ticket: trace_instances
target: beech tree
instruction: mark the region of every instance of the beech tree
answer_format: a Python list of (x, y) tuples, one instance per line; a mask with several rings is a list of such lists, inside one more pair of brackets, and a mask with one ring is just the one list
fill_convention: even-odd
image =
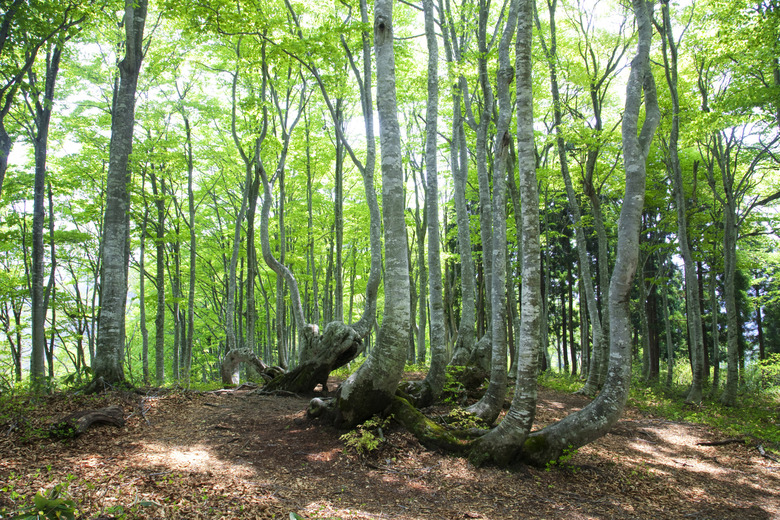
[(107, 181), (107, 194), (103, 228), (104, 237), (102, 242), (100, 279), (101, 283), (100, 304), (95, 359), (92, 366), (94, 378), (90, 387), (94, 390), (100, 389), (102, 383), (113, 384), (124, 382), (124, 372), (122, 366), (125, 343), (125, 309), (127, 290), (127, 273), (129, 261), (129, 196), (128, 191), (129, 173), (129, 160), (132, 149), (135, 118), (135, 96), (144, 50), (144, 30), (149, 0), (126, 0), (124, 13), (125, 43), (125, 57), (118, 63), (119, 78), (112, 108), (112, 120)]
[[(74, 38), (60, 57), (62, 94), (55, 105), (45, 99), (45, 70), (75, 25), (37, 41), (37, 30), (60, 23), (21, 24), (18, 13), (51, 14), (71, 4), (10, 1), (2, 20), (5, 85), (27, 66), (19, 49), (37, 53), (21, 84), (3, 91), (3, 104), (14, 94), (5, 129), (13, 141), (26, 129), (32, 144), (49, 109), (52, 144), (44, 169), (32, 147), (26, 161), (14, 152), (0, 201), (1, 325), (8, 380), (24, 380), (29, 343), (32, 381), (43, 375), (83, 377), (91, 363), (98, 381), (138, 383), (153, 374), (156, 384), (259, 377), (239, 363), (257, 367), (266, 391), (290, 391), (317, 397), (309, 409), (345, 427), (389, 409), (414, 413), (394, 396), (406, 362), (430, 363), (424, 379), (400, 387), (418, 408), (436, 401), (451, 375), (470, 374), (479, 383), (490, 377), (485, 396), (469, 409), (492, 424), (500, 417), (508, 386), (516, 383), (511, 409), (500, 424), (473, 444), (474, 461), (544, 461), (602, 434), (619, 415), (627, 387), (627, 322), (640, 323), (632, 339), (654, 375), (665, 342), (668, 377), (674, 374), (673, 360), (691, 360), (693, 376), (687, 400), (695, 402), (720, 394), (719, 378), (707, 392), (708, 356), (717, 364), (722, 343), (731, 349), (725, 402), (739, 392), (739, 371), (752, 359), (745, 347), (771, 352), (774, 279), (756, 266), (754, 250), (771, 250), (775, 243), (756, 239), (776, 227), (778, 130), (775, 91), (775, 7), (737, 2), (701, 12), (664, 3), (655, 11), (642, 1), (616, 26), (603, 27), (596, 8), (576, 0), (551, 0), (536, 12), (526, 0), (397, 3), (354, 0), (320, 5), (278, 0), (169, 0), (148, 6), (156, 23), (154, 40), (143, 41), (145, 5), (127, 3), (120, 71), (114, 89), (115, 51), (104, 30), (117, 30), (105, 17)], [(557, 425), (531, 434), (538, 370), (557, 370), (588, 377), (584, 392), (597, 396), (590, 407)], [(740, 300), (739, 272), (755, 272), (750, 291), (763, 306), (751, 319)], [(383, 192), (375, 184), (374, 87), (378, 95)], [(328, 374), (346, 363), (357, 370), (328, 401)], [(659, 117), (648, 62), (669, 88), (659, 89), (664, 126), (650, 142)], [(626, 64), (635, 20), (639, 47), (630, 71)], [(651, 59), (647, 53), (653, 24), (661, 37)], [(668, 258), (676, 241), (684, 261), (679, 266)], [(632, 285), (636, 262), (644, 267), (638, 286)], [(737, 338), (718, 342), (725, 326)], [(635, 257), (635, 231), (640, 236), (642, 256)], [(143, 130), (131, 150), (133, 125)], [(641, 224), (636, 207), (646, 192)], [(626, 98), (613, 88), (627, 80)], [(148, 360), (153, 326), (155, 359)], [(720, 30), (722, 46), (707, 31)], [(756, 339), (745, 320), (755, 319)]]
[(409, 278), (404, 211), (405, 206), (401, 160), (400, 134), (396, 96), (395, 60), (393, 43), (393, 0), (378, 0), (374, 7), (374, 41), (377, 77), (377, 106), (380, 128), (385, 265), (385, 301), (383, 321), (377, 337), (377, 343), (362, 366), (339, 387), (334, 408), (336, 424), (347, 426), (357, 424), (386, 408), (392, 399), (402, 375), (410, 328)]
[[(631, 360), (630, 294), (638, 259), (639, 233), (645, 189), (646, 163), (654, 133), (661, 116), (656, 95), (655, 83), (650, 68), (653, 4), (644, 0), (634, 0), (632, 4), (638, 31), (637, 51), (631, 63), (631, 70), (626, 89), (625, 109), (622, 129), (624, 162), (626, 169), (626, 189), (620, 216), (616, 260), (610, 284), (610, 363), (607, 378), (600, 394), (580, 411), (571, 414), (559, 422), (526, 436), (526, 428), (517, 429), (516, 443), (504, 443), (502, 449), (486, 454), (477, 451), (476, 460), (480, 461), (489, 456), (506, 465), (517, 458), (540, 465), (559, 458), (568, 449), (575, 449), (605, 434), (621, 415), (628, 395), (631, 373)], [(517, 412), (525, 425), (532, 413), (528, 406), (534, 400), (525, 395), (526, 406)], [(640, 112), (644, 96), (645, 118), (640, 126)]]

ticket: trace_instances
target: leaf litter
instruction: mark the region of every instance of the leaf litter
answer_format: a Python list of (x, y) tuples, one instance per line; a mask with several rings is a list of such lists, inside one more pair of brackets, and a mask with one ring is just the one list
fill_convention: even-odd
[[(744, 442), (702, 447), (696, 443), (721, 440), (725, 436), (706, 426), (663, 420), (630, 408), (609, 434), (572, 454), (562, 463), (543, 468), (476, 468), (464, 459), (425, 449), (408, 433), (395, 426), (384, 432), (385, 443), (365, 457), (346, 450), (339, 430), (304, 418), (308, 398), (264, 396), (245, 388), (232, 392), (210, 393), (163, 391), (141, 397), (135, 394), (111, 393), (95, 397), (58, 394), (11, 410), (0, 410), (0, 511), (14, 512), (30, 504), (35, 493), (65, 482), (84, 519), (288, 519), (293, 512), (302, 518), (419, 520), (426, 519), (646, 519), (710, 518), (747, 520), (780, 518), (780, 465)], [(75, 440), (53, 441), (41, 434), (51, 422), (76, 410), (122, 405), (126, 418), (125, 427), (95, 426)], [(541, 389), (537, 420), (543, 426), (588, 403), (585, 397)]]

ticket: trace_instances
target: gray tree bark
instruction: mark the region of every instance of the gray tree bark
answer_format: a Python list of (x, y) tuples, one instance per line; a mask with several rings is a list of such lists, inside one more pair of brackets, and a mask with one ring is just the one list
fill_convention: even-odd
[[(489, 424), (496, 420), (503, 407), (507, 384), (507, 353), (506, 330), (507, 312), (506, 303), (506, 180), (509, 167), (511, 142), (510, 123), (512, 111), (510, 87), (515, 75), (511, 63), (509, 53), (518, 18), (518, 1), (512, 1), (499, 45), (499, 69), (497, 73), (497, 93), (499, 104), (494, 159), (491, 236), (489, 244), (492, 245), (490, 275), (488, 279), (492, 286), (488, 293), (491, 297), (490, 330), (492, 348), (490, 384), (482, 399), (467, 409)], [(522, 81), (525, 88), (524, 73), (531, 73), (523, 68), (529, 64), (522, 59), (530, 59), (530, 43), (518, 38), (518, 42), (523, 41), (522, 50), (528, 53), (517, 59), (518, 73), (518, 106), (524, 109), (529, 108), (524, 102), (531, 98), (531, 93), (520, 87)], [(525, 140), (520, 142), (521, 122), (533, 121), (525, 114), (518, 114), (518, 146), (526, 146)], [(523, 166), (531, 168), (535, 179), (535, 160), (527, 166), (528, 155), (521, 155)], [(536, 240), (538, 245), (538, 195), (533, 206), (537, 208)], [(535, 239), (532, 233), (524, 238), (529, 241)], [(535, 283), (524, 278), (525, 285)], [(532, 252), (533, 245), (524, 244)]]
[[(244, 163), (245, 173), (240, 208), (235, 221), (231, 256), (227, 276), (227, 296), (225, 306), (225, 318), (226, 340), (224, 362), (232, 349), (238, 349), (238, 340), (236, 330), (236, 310), (237, 268), (241, 242), (242, 226), (247, 210), (249, 193), (260, 149), (267, 133), (268, 124), (267, 109), (264, 108), (263, 123), (259, 134), (255, 140), (251, 157), (244, 149), (240, 141), (236, 128), (237, 116), (237, 91), (240, 71), (241, 45), (243, 38), (239, 38), (235, 46), (236, 58), (236, 68), (234, 72), (231, 90), (231, 132), (234, 143)], [(222, 362), (220, 369), (221, 377), (223, 384), (238, 384), (239, 380), (238, 365)], [(261, 96), (265, 97), (266, 87), (266, 77), (263, 73), (261, 88)]]
[(135, 96), (139, 74), (144, 52), (143, 37), (147, 11), (148, 0), (126, 0), (124, 18), (125, 36), (125, 56), (119, 64), (119, 82), (113, 101), (111, 139), (109, 147), (109, 168), (106, 183), (107, 198), (103, 224), (100, 283), (101, 287), (97, 340), (93, 365), (94, 380), (89, 390), (102, 390), (98, 385), (100, 381), (111, 384), (124, 382), (124, 374), (122, 366), (125, 337), (125, 309), (127, 290), (127, 273), (129, 253), (129, 209), (130, 203), (128, 191), (129, 175), (128, 162), (132, 147), (135, 118)]
[(31, 305), (32, 337), (31, 345), (30, 372), (31, 387), (34, 392), (39, 392), (43, 389), (45, 374), (45, 321), (48, 307), (44, 293), (44, 253), (43, 232), (45, 216), (44, 204), (45, 194), (49, 128), (52, 114), (56, 81), (59, 71), (59, 66), (63, 43), (55, 44), (46, 57), (46, 70), (42, 93), (36, 74), (30, 72), (28, 76), (29, 80), (27, 88), (32, 99), (28, 105), (32, 112), (34, 128), (30, 128), (30, 136), (34, 144), (35, 164), (34, 197), (33, 212), (31, 273), (32, 277)]
[(164, 385), (165, 351), (165, 267), (167, 262), (165, 252), (165, 218), (166, 210), (164, 200), (164, 185), (162, 179), (158, 188), (157, 176), (151, 172), (152, 187), (157, 213), (157, 218), (155, 226), (156, 272), (155, 284), (157, 291), (157, 304), (155, 318), (155, 382), (159, 386)]
[(400, 133), (397, 115), (393, 37), (393, 0), (378, 0), (374, 7), (374, 37), (377, 78), (377, 106), (379, 118), (382, 173), (383, 216), (385, 244), (385, 306), (382, 324), (377, 337), (377, 341), (363, 365), (340, 387), (336, 405), (336, 423), (345, 426), (357, 424), (386, 408), (390, 404), (403, 372), (406, 350), (409, 339), (410, 314), (409, 297), (410, 292), (404, 211), (405, 206), (401, 158)]
[(679, 155), (679, 140), (680, 106), (678, 88), (678, 44), (673, 35), (668, 3), (664, 2), (662, 6), (662, 45), (666, 77), (672, 103), (672, 125), (669, 136), (666, 164), (672, 180), (678, 228), (678, 241), (683, 261), (686, 298), (686, 307), (693, 365), (692, 384), (685, 400), (690, 403), (701, 403), (703, 393), (704, 349), (699, 283), (688, 236), (687, 207)]
[(193, 183), (194, 164), (190, 122), (186, 114), (182, 108), (182, 116), (185, 124), (186, 138), (186, 149), (188, 176), (187, 184), (188, 196), (188, 214), (189, 218), (187, 224), (190, 230), (189, 247), (189, 269), (188, 292), (187, 323), (187, 335), (184, 348), (183, 378), (188, 387), (191, 379), (191, 368), (194, 338), (195, 297), (196, 275), (196, 258), (197, 236), (195, 225), (195, 201)]
[(522, 258), (523, 288), (521, 296), (520, 328), (517, 335), (518, 347), (518, 366), (515, 392), (511, 406), (506, 416), (497, 427), (476, 442), (471, 452), (471, 460), (478, 464), (492, 461), (503, 466), (514, 460), (529, 432), (534, 420), (537, 394), (536, 380), (541, 338), (540, 324), (541, 312), (541, 267), (538, 186), (536, 176), (535, 148), (533, 134), (532, 69), (531, 52), (532, 48), (533, 4), (532, 0), (512, 0), (507, 15), (507, 21), (499, 48), (499, 102), (502, 107), (507, 103), (509, 82), (512, 78), (508, 55), (508, 45), (517, 23), (516, 54), (517, 144), (520, 185), (522, 230), (523, 238)]
[(435, 31), (433, 0), (423, 0), (423, 5), (428, 53), (428, 81), (427, 88), (425, 157), (426, 165), (426, 200), (428, 251), (428, 289), (430, 305), (430, 323), (431, 365), (424, 381), (422, 390), (423, 396), (418, 400), (417, 405), (427, 404), (438, 398), (443, 390), (446, 378), (447, 352), (444, 311), (439, 233), (438, 178), (437, 158), (438, 108), (439, 93), (438, 86), (438, 43)]
[[(528, 462), (541, 465), (561, 457), (566, 451), (582, 446), (605, 434), (620, 417), (627, 399), (631, 375), (631, 351), (632, 343), (629, 308), (632, 284), (638, 261), (639, 235), (645, 190), (646, 162), (653, 136), (660, 119), (654, 80), (649, 67), (649, 57), (652, 35), (652, 21), (653, 4), (644, 0), (633, 0), (632, 6), (637, 20), (638, 34), (637, 52), (632, 61), (626, 89), (625, 111), (622, 126), (624, 165), (626, 169), (626, 185), (624, 201), (618, 224), (617, 256), (610, 284), (610, 364), (605, 385), (597, 397), (583, 409), (568, 416), (560, 422), (533, 433), (524, 442), (520, 457)], [(645, 118), (640, 130), (639, 119), (643, 93), (645, 101)]]
[[(458, 249), (460, 258), (461, 304), (460, 322), (450, 365), (460, 366), (468, 364), (475, 346), (476, 336), (475, 270), (471, 246), (468, 209), (466, 205), (465, 192), (468, 173), (468, 153), (465, 136), (465, 121), (461, 111), (461, 102), (469, 94), (465, 78), (461, 77), (452, 90), (453, 119), (452, 124), (452, 137), (450, 152), (454, 192), (453, 196), (456, 213), (456, 219), (458, 242)], [(460, 64), (464, 50), (463, 45), (468, 40), (464, 37), (459, 39), (449, 6), (440, 0), (439, 7), (445, 52), (449, 64)]]
[[(604, 346), (607, 340), (604, 336), (598, 309), (583, 225), (581, 212), (574, 189), (568, 166), (568, 161), (563, 134), (561, 104), (557, 76), (557, 38), (555, 22), (555, 11), (557, 1), (548, 2), (550, 14), (550, 42), (549, 49), (543, 37), (541, 43), (546, 55), (550, 74), (553, 103), (554, 125), (556, 133), (556, 141), (561, 170), (565, 185), (569, 206), (570, 216), (574, 227), (579, 261), (580, 276), (584, 283), (593, 339), (593, 357), (591, 361), (591, 368), (585, 385), (579, 392), (591, 396), (596, 394), (603, 383), (601, 366), (606, 363)], [(541, 29), (541, 25), (537, 16), (535, 16), (537, 28)], [(574, 366), (576, 366), (576, 359), (572, 359)]]

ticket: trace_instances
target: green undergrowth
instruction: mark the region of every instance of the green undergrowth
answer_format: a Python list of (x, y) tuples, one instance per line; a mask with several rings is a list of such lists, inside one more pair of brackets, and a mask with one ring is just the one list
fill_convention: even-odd
[(573, 376), (568, 373), (558, 373), (551, 371), (546, 371), (539, 375), (538, 383), (543, 387), (566, 393), (573, 393), (584, 387), (584, 381), (579, 378), (579, 376)]
[[(678, 378), (671, 387), (666, 388), (662, 382), (650, 383), (643, 380), (640, 374), (635, 372), (628, 399), (628, 405), (636, 408), (645, 413), (675, 421), (681, 421), (708, 425), (717, 429), (728, 436), (739, 437), (763, 443), (765, 448), (780, 450), (780, 416), (776, 413), (780, 406), (780, 395), (775, 387), (757, 388), (751, 385), (749, 379), (741, 389), (736, 408), (723, 406), (718, 399), (719, 393), (714, 398), (710, 398), (710, 388), (704, 388), (705, 400), (701, 403), (696, 405), (685, 403), (685, 396), (689, 386), (684, 378)], [(580, 389), (584, 383), (579, 377), (551, 372), (546, 372), (539, 377), (539, 384), (543, 387), (562, 392), (571, 393)]]
[[(759, 393), (742, 392), (738, 399), (738, 406), (728, 407), (721, 404), (718, 399), (706, 398), (699, 404), (687, 404), (684, 397), (688, 387), (674, 385), (668, 389), (659, 384), (648, 384), (640, 381), (632, 385), (628, 403), (644, 412), (676, 421), (682, 421), (709, 425), (728, 435), (738, 437), (743, 436), (767, 442), (768, 446), (776, 450), (780, 450), (780, 418), (777, 414), (780, 401), (776, 395)], [(705, 396), (709, 395), (705, 389)]]

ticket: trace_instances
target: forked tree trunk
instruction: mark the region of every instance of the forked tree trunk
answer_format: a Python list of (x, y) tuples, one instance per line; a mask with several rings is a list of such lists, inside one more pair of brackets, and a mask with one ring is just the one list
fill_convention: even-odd
[[(618, 226), (617, 257), (610, 285), (610, 363), (607, 380), (598, 397), (583, 409), (568, 416), (561, 421), (525, 437), (526, 428), (507, 428), (506, 438), (515, 434), (516, 443), (522, 440), (522, 447), (507, 440), (491, 451), (474, 452), (478, 461), (490, 458), (503, 464), (512, 462), (518, 458), (534, 464), (542, 465), (559, 458), (568, 450), (575, 449), (605, 434), (621, 415), (627, 398), (631, 373), (631, 333), (629, 307), (633, 278), (637, 267), (639, 234), (645, 189), (646, 161), (653, 135), (660, 119), (654, 82), (649, 66), (649, 56), (652, 33), (652, 3), (641, 0), (632, 0), (639, 33), (637, 54), (632, 61), (627, 87), (625, 112), (623, 122), (623, 146), (626, 171), (626, 190)], [(507, 418), (517, 415), (524, 422), (533, 417), (535, 399), (530, 399), (531, 389), (523, 407), (511, 411)], [(646, 117), (639, 132), (639, 118), (643, 91), (644, 92)], [(491, 434), (485, 438), (500, 437), (499, 433)]]
[(521, 296), (521, 315), (518, 333), (518, 366), (515, 392), (511, 406), (505, 417), (497, 427), (476, 442), (471, 450), (471, 459), (476, 465), (491, 461), (503, 466), (514, 460), (528, 434), (533, 423), (537, 399), (536, 380), (541, 338), (540, 328), (541, 308), (541, 265), (538, 191), (533, 133), (532, 72), (531, 52), (532, 44), (533, 0), (512, 0), (507, 15), (507, 22), (499, 48), (499, 99), (502, 106), (508, 102), (509, 86), (512, 79), (508, 54), (511, 37), (517, 24), (515, 69), (516, 75), (518, 169), (520, 176), (521, 213), (523, 241), (522, 260), (523, 288)]

